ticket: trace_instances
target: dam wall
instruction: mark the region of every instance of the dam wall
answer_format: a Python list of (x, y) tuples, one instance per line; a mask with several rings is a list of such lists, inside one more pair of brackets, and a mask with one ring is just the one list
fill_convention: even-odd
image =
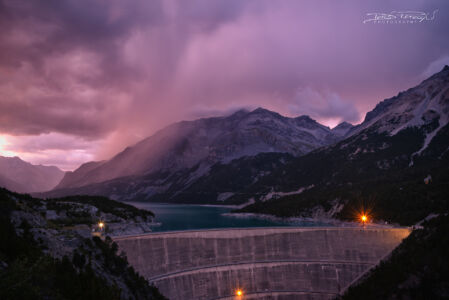
[[(393, 228), (389, 229), (369, 228), (301, 228), (286, 227), (282, 228), (253, 228), (155, 233), (137, 236), (114, 238), (120, 249), (125, 252), (131, 265), (142, 275), (159, 288), (162, 293), (172, 300), (208, 299), (330, 299), (334, 297), (396, 247), (409, 233), (409, 229)], [(236, 298), (235, 294), (239, 288), (245, 295)]]

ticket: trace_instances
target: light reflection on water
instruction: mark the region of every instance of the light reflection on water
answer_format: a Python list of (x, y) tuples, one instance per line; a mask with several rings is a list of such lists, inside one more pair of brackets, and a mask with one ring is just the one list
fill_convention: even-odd
[(295, 226), (307, 227), (320, 226), (329, 226), (329, 224), (314, 222), (307, 222), (291, 223), (278, 220), (263, 219), (255, 217), (235, 217), (223, 215), (230, 212), (233, 208), (218, 206), (209, 206), (195, 205), (175, 204), (153, 203), (131, 202), (127, 203), (142, 209), (147, 209), (153, 211), (156, 216), (155, 221), (162, 224), (153, 228), (154, 232), (183, 230), (204, 229), (231, 228), (262, 227)]

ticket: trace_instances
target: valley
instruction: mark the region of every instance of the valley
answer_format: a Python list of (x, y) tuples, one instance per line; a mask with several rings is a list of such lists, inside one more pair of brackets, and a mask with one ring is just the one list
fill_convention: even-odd
[[(445, 66), (441, 71), (414, 87), (380, 103), (372, 111), (367, 113), (364, 122), (355, 126), (343, 123), (332, 130), (306, 117), (288, 118), (261, 108), (251, 111), (239, 111), (226, 117), (203, 119), (173, 124), (150, 137), (124, 150), (109, 161), (88, 163), (66, 175), (54, 190), (36, 196), (55, 197), (80, 194), (99, 195), (122, 201), (157, 202), (185, 204), (249, 205), (233, 212), (268, 214), (283, 217), (312, 217), (320, 210), (330, 218), (353, 220), (356, 211), (369, 209), (376, 221), (411, 225), (433, 212), (444, 212), (449, 208), (446, 200), (448, 181), (447, 173), (449, 130), (448, 124), (449, 106), (449, 67)], [(430, 175), (433, 183), (426, 185), (423, 180)], [(421, 199), (432, 199), (423, 206)], [(165, 149), (154, 152), (156, 145)]]

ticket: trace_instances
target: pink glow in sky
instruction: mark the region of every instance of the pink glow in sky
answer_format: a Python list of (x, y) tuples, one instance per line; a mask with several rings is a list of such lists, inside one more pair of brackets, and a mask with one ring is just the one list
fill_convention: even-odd
[[(279, 1), (251, 0), (131, 1), (113, 0), (50, 0), (44, 1), (0, 0), (0, 155), (16, 155), (33, 163), (52, 164), (71, 171), (85, 161), (105, 159), (170, 123), (186, 119), (224, 114), (242, 107), (253, 108), (261, 106), (288, 116), (308, 115), (322, 123), (332, 127), (342, 121), (357, 123), (380, 101), (414, 85), (449, 62), (449, 2), (444, 0), (348, 1), (283, 0)], [(412, 10), (431, 12), (438, 9), (435, 20), (416, 24), (362, 24), (367, 13)]]

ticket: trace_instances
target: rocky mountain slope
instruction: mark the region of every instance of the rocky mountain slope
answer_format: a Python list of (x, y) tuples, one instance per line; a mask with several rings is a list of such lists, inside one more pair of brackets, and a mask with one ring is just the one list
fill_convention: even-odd
[(67, 198), (42, 200), (0, 189), (0, 299), (166, 299), (159, 292), (129, 266), (126, 258), (123, 254), (119, 254), (117, 245), (107, 236), (104, 240), (97, 236), (92, 236), (92, 229), (99, 230), (97, 223), (101, 220), (105, 225), (102, 230), (108, 234), (139, 233), (145, 232), (146, 224), (151, 224), (154, 216), (151, 212), (141, 210), (125, 204), (98, 197), (84, 197), (80, 196)]
[(6, 157), (0, 156), (0, 187), (4, 187), (17, 192), (24, 192), (28, 193), (33, 192), (41, 192), (51, 190), (60, 182), (64, 175), (64, 172), (58, 168), (54, 166), (33, 165), (20, 159), (19, 157)]
[(443, 70), (424, 81), (419, 85), (404, 92), (399, 93), (397, 96), (383, 101), (376, 106), (375, 109), (367, 114), (363, 123), (355, 127), (349, 131), (349, 136), (355, 135), (369, 129), (378, 133), (382, 133), (386, 132), (390, 135), (394, 135), (407, 128), (412, 127), (421, 128), (433, 124), (437, 124), (437, 126), (428, 130), (423, 144), (417, 154), (420, 154), (428, 145), (433, 138), (449, 121), (449, 104), (446, 102), (449, 97), (448, 79), (449, 67), (445, 66)]
[[(253, 157), (260, 153), (271, 153), (273, 157), (279, 157), (279, 153), (300, 156), (317, 148), (334, 143), (342, 138), (351, 125), (343, 123), (338, 130), (334, 131), (318, 123), (307, 116), (292, 118), (285, 117), (265, 109), (259, 108), (251, 112), (240, 110), (229, 116), (195, 120), (176, 123), (158, 132), (152, 136), (123, 151), (108, 161), (86, 163), (73, 172), (68, 172), (56, 189), (47, 195), (87, 194), (104, 195), (123, 200), (148, 200), (155, 197), (167, 201), (193, 201), (184, 197), (173, 199), (179, 193), (190, 194), (189, 188), (195, 183), (206, 180), (206, 176), (217, 176), (213, 171), (213, 165), (227, 165), (232, 161), (244, 157)], [(206, 201), (215, 202), (219, 191), (214, 191), (215, 197)], [(267, 166), (264, 171), (269, 172), (274, 166)], [(261, 176), (255, 171), (253, 176)], [(258, 166), (253, 166), (254, 171)]]
[[(304, 156), (294, 159), (288, 164), (265, 177), (246, 189), (246, 195), (253, 195), (257, 202), (241, 211), (274, 214), (283, 216), (302, 215), (311, 215), (318, 210), (332, 211), (334, 217), (353, 218), (355, 209), (360, 211), (362, 205), (368, 206), (375, 211), (377, 219), (399, 222), (403, 224), (411, 224), (423, 218), (428, 214), (436, 211), (445, 212), (449, 205), (447, 200), (449, 181), (448, 171), (449, 161), (449, 66), (417, 86), (399, 94), (378, 104), (374, 110), (368, 113), (363, 123), (349, 131), (347, 138), (331, 146), (314, 151)], [(263, 201), (263, 194), (294, 191), (308, 186), (314, 186), (301, 194), (286, 196), (270, 201)], [(432, 178), (431, 182), (425, 183), (424, 178)], [(336, 206), (340, 207), (339, 212), (331, 208)], [(237, 195), (228, 199), (234, 202)]]

